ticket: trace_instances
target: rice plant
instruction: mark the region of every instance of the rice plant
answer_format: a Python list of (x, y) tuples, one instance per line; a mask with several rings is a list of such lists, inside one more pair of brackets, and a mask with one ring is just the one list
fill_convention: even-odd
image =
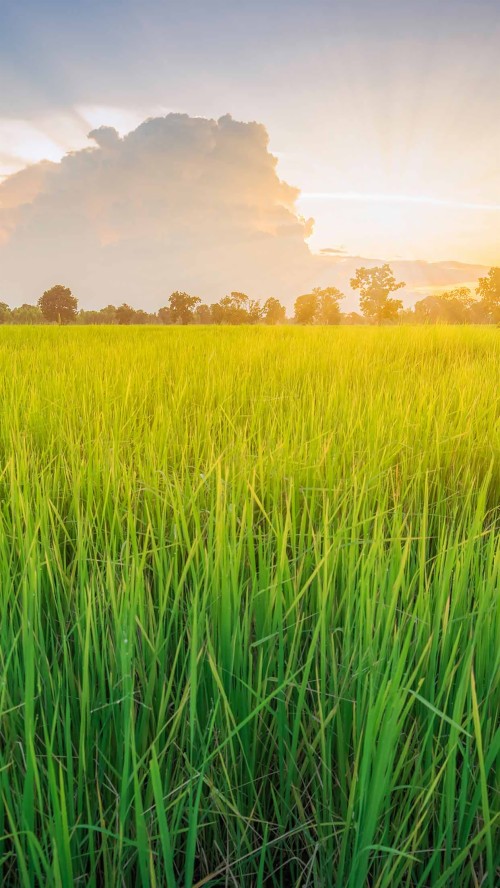
[(487, 886), (499, 885), (500, 629), (500, 336), (494, 328), (144, 328), (0, 328), (0, 885), (5, 886), (222, 886), (360, 888)]

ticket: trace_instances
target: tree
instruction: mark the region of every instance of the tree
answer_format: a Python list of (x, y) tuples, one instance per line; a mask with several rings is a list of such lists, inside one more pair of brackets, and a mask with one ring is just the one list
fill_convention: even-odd
[(294, 306), (294, 317), (295, 323), (303, 325), (313, 324), (314, 323), (318, 308), (318, 298), (317, 293), (313, 292), (298, 297), (295, 301)]
[(411, 307), (407, 307), (400, 310), (398, 314), (398, 320), (399, 324), (403, 324), (407, 325), (410, 324), (414, 324), (416, 320), (415, 311)]
[(11, 313), (11, 319), (13, 324), (26, 325), (32, 325), (41, 324), (44, 322), (44, 318), (40, 309), (37, 305), (27, 304), (25, 303), (18, 307), (13, 309)]
[(157, 313), (160, 323), (164, 325), (169, 325), (173, 323), (171, 315), (171, 311), (169, 307), (165, 306), (159, 309)]
[(100, 312), (97, 310), (80, 310), (77, 315), (77, 323), (83, 325), (96, 325), (100, 324)]
[(300, 296), (296, 299), (294, 306), (294, 318), (296, 323), (301, 324), (312, 324), (335, 325), (340, 323), (341, 317), (339, 302), (344, 297), (340, 290), (334, 287), (322, 288), (316, 286), (311, 293)]
[(76, 320), (78, 300), (72, 294), (70, 289), (61, 285), (55, 285), (41, 296), (37, 303), (45, 320), (49, 322), (55, 322), (59, 324), (66, 324)]
[(402, 300), (390, 298), (390, 294), (405, 286), (405, 282), (397, 282), (389, 265), (385, 263), (383, 266), (357, 269), (355, 277), (351, 279), (351, 288), (360, 291), (360, 308), (362, 313), (369, 321), (379, 324), (385, 321), (392, 321), (396, 320), (399, 312), (402, 308)]
[(136, 316), (136, 311), (132, 307), (125, 303), (116, 309), (116, 319), (119, 325), (129, 325), (134, 324)]
[(470, 289), (466, 287), (459, 287), (452, 290), (443, 292), (426, 297), (415, 304), (415, 320), (419, 323), (461, 324), (471, 322), (473, 315), (472, 310), (476, 303)]
[(157, 315), (149, 313), (142, 309), (136, 309), (133, 323), (141, 325), (150, 324), (155, 324), (157, 321)]
[(11, 319), (11, 311), (9, 306), (5, 302), (0, 302), (0, 324), (8, 323)]
[(487, 324), (491, 323), (493, 319), (488, 310), (481, 300), (476, 299), (473, 303), (469, 311), (469, 323), (474, 324)]
[(194, 311), (194, 319), (196, 324), (207, 325), (212, 323), (211, 307), (204, 303), (199, 304)]
[(99, 310), (99, 314), (101, 319), (100, 323), (108, 325), (117, 324), (117, 316), (116, 318), (117, 310), (114, 305), (109, 304), (105, 307)]
[(352, 312), (341, 315), (341, 323), (347, 325), (365, 325), (366, 323), (365, 319), (357, 312)]
[(457, 287), (449, 291), (445, 291), (441, 295), (443, 299), (449, 302), (453, 302), (467, 310), (471, 308), (475, 301), (470, 288), (464, 286), (460, 287)]
[(77, 317), (77, 323), (84, 325), (111, 325), (116, 324), (116, 307), (112, 305), (110, 305), (98, 310), (79, 310)]
[(316, 315), (316, 323), (326, 325), (336, 325), (340, 324), (341, 314), (339, 306), (339, 301), (345, 297), (336, 287), (323, 288), (316, 288), (312, 291), (317, 297), (318, 301)]
[(258, 301), (252, 300), (244, 293), (237, 291), (232, 291), (229, 295), (224, 297), (217, 303), (211, 306), (211, 310), (212, 322), (216, 324), (228, 324), (232, 325), (257, 323), (260, 319), (262, 310)]
[(430, 295), (416, 302), (414, 308), (416, 323), (423, 324), (434, 323), (438, 321), (442, 307), (438, 296)]
[(247, 305), (248, 305), (247, 309), (248, 317), (246, 323), (253, 324), (258, 324), (262, 319), (262, 307), (258, 300), (253, 300), (249, 299)]
[(265, 324), (270, 325), (282, 324), (286, 319), (286, 310), (279, 300), (274, 297), (269, 297), (262, 307), (261, 316)]
[(468, 323), (470, 320), (471, 309), (475, 301), (470, 289), (466, 287), (458, 287), (451, 290), (441, 293), (441, 299), (444, 304), (446, 312), (448, 316), (448, 323), (458, 324)]
[(186, 325), (194, 322), (194, 308), (201, 303), (201, 299), (196, 296), (191, 296), (185, 292), (175, 291), (169, 298), (170, 323), (177, 324)]
[(481, 306), (486, 316), (493, 322), (500, 322), (500, 267), (492, 267), (486, 277), (479, 278), (478, 284), (476, 292), (481, 301)]

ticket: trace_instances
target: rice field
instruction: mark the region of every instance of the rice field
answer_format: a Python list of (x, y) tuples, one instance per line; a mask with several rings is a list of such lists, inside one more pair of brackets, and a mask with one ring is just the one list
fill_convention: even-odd
[(500, 331), (493, 328), (10, 328), (0, 328), (0, 885), (5, 886), (208, 886), (358, 888), (499, 886), (500, 632)]

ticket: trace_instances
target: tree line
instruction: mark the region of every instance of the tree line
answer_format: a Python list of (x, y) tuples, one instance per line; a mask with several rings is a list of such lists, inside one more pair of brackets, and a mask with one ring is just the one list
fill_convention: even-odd
[(0, 302), (0, 324), (61, 324), (106, 325), (158, 324), (173, 325), (204, 324), (224, 325), (259, 324), (274, 325), (288, 323), (303, 325), (374, 324), (422, 323), (477, 324), (500, 323), (500, 268), (491, 268), (487, 276), (479, 279), (475, 292), (467, 287), (460, 287), (428, 296), (416, 302), (414, 308), (404, 308), (401, 300), (392, 295), (406, 285), (396, 279), (389, 264), (371, 268), (359, 268), (350, 282), (352, 289), (359, 292), (359, 312), (342, 313), (340, 303), (346, 296), (336, 287), (315, 288), (309, 293), (296, 297), (292, 319), (287, 317), (285, 308), (277, 298), (270, 297), (263, 303), (235, 290), (212, 305), (204, 303), (201, 298), (178, 290), (171, 294), (165, 306), (152, 313), (123, 304), (119, 306), (109, 305), (99, 310), (78, 309), (78, 301), (69, 288), (59, 284), (44, 292), (36, 304), (25, 304), (12, 309), (4, 302)]

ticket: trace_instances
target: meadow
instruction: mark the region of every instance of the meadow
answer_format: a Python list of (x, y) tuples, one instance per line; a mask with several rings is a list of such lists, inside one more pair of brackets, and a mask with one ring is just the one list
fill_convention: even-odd
[(0, 327), (0, 885), (5, 886), (208, 886), (358, 888), (498, 886), (500, 713), (500, 330), (489, 327), (340, 328)]

